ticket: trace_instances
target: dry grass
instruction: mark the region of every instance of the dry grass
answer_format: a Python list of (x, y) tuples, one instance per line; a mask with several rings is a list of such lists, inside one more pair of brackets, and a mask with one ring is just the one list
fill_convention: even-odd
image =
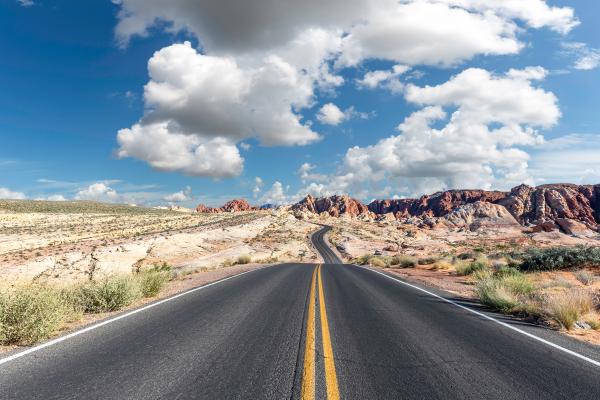
[(460, 262), (456, 263), (455, 268), (457, 275), (462, 276), (471, 275), (476, 272), (486, 270), (484, 269), (488, 268), (487, 263), (484, 259), (479, 259), (474, 261), (468, 262)]
[(589, 292), (581, 290), (573, 290), (564, 292), (552, 294), (548, 296), (545, 302), (545, 310), (550, 318), (551, 318), (567, 330), (571, 330), (577, 321), (581, 319), (584, 315), (589, 313), (594, 309), (593, 299)]
[(596, 279), (595, 275), (594, 274), (590, 272), (585, 270), (581, 270), (576, 273), (575, 276), (578, 281), (587, 286), (593, 284)]
[(450, 270), (454, 269), (454, 265), (450, 262), (446, 260), (439, 260), (433, 264), (432, 270)]

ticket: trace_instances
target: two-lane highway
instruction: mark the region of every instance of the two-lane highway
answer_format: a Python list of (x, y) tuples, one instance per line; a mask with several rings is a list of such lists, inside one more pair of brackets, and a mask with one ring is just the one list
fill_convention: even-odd
[(342, 265), (323, 239), (327, 227), (313, 235), (313, 242), (326, 264), (284, 264), (253, 271), (188, 293), (61, 341), (8, 360), (0, 358), (0, 399), (392, 399), (600, 399), (600, 363), (596, 364), (598, 349), (584, 345), (588, 358), (564, 348), (583, 349), (566, 339), (556, 347), (482, 316), (421, 290), (362, 267)]

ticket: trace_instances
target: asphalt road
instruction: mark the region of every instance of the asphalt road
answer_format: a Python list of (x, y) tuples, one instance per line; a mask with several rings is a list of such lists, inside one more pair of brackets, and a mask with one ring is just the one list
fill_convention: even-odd
[[(314, 244), (329, 265), (285, 264), (253, 271), (192, 292), (6, 362), (0, 358), (0, 399), (338, 399), (600, 399), (600, 367), (426, 293), (361, 267), (333, 264), (339, 260), (324, 243), (323, 230), (313, 236)], [(581, 345), (549, 331), (508, 322), (590, 357), (600, 354), (595, 347)]]

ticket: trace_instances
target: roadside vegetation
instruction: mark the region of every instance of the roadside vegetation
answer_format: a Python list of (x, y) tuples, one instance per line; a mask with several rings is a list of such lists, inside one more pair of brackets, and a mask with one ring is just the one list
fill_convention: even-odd
[(576, 328), (600, 330), (600, 247), (552, 247), (548, 248), (531, 248), (524, 251), (487, 252), (483, 249), (475, 249), (458, 253), (424, 257), (417, 259), (409, 256), (367, 255), (356, 258), (351, 262), (361, 265), (369, 265), (382, 268), (408, 268), (417, 267), (437, 271), (444, 271), (451, 275), (463, 277), (467, 280), (463, 282), (474, 287), (474, 292), (481, 303), (497, 311), (546, 322), (558, 328), (569, 330)]
[(142, 299), (158, 296), (172, 277), (171, 269), (166, 263), (128, 275), (117, 275), (61, 288), (36, 284), (22, 286), (0, 290), (0, 345), (31, 345), (48, 338), (68, 323), (77, 321), (87, 313), (91, 314), (118, 311)]

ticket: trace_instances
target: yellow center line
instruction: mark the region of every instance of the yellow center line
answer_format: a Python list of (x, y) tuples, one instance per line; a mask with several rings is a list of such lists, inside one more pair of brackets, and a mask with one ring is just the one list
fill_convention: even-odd
[(305, 350), (302, 380), (301, 397), (302, 400), (315, 400), (315, 356), (316, 352), (315, 329), (315, 292), (317, 267), (313, 272), (311, 283), (308, 311)]
[(318, 273), (319, 301), (321, 324), (321, 330), (323, 342), (325, 373), (327, 400), (339, 400), (340, 398), (337, 377), (333, 352), (326, 310), (324, 294), (321, 273), (321, 266), (318, 266)]

